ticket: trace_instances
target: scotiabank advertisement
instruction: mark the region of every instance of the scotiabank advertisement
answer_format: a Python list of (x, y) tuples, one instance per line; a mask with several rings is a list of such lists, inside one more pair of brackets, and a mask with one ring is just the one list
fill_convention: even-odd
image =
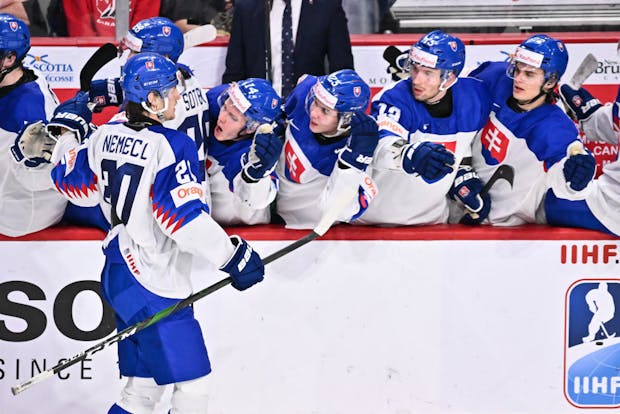
[[(372, 229), (338, 225), (321, 240), (314, 241), (268, 265), (264, 282), (242, 293), (227, 285), (195, 303), (194, 310), (202, 327), (214, 371), (210, 375), (208, 413), (378, 414), (429, 413), (556, 413), (602, 412), (620, 407), (620, 241), (591, 231), (538, 227), (503, 229), (438, 226), (402, 229)], [(63, 360), (75, 356), (114, 334), (113, 317), (98, 295), (98, 283), (103, 261), (99, 240), (0, 241), (0, 260), (3, 264), (0, 286), (0, 393), (3, 413), (104, 413), (117, 398), (124, 381), (118, 375), (116, 346), (108, 347), (14, 396), (10, 389)], [(290, 238), (287, 230), (267, 231), (258, 227), (243, 232), (263, 257), (291, 243), (301, 232)], [(202, 259), (195, 260), (192, 278), (196, 292), (226, 277)], [(169, 410), (169, 389), (155, 412), (163, 414)]]

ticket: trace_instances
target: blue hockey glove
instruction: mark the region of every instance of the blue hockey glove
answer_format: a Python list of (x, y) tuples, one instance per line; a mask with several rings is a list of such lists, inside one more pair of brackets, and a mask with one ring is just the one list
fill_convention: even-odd
[(260, 133), (260, 126), (255, 135), (249, 152), (247, 156), (247, 161), (244, 166), (244, 174), (253, 181), (257, 181), (268, 175), (273, 171), (282, 151), (283, 144), (281, 139), (274, 132), (264, 133)]
[(474, 171), (472, 167), (468, 165), (461, 165), (458, 171), (452, 186), (448, 193), (449, 197), (460, 202), (465, 206), (467, 213), (461, 220), (461, 223), (472, 225), (480, 224), (489, 214), (491, 206), (491, 199), (489, 193), (482, 195), (480, 194), (483, 188), (483, 184), (479, 178), (478, 174)]
[(339, 161), (347, 166), (364, 172), (368, 166), (372, 162), (374, 151), (378, 142), (378, 127), (375, 120), (368, 115), (362, 112), (356, 112), (351, 121), (351, 134), (346, 145), (339, 154)]
[(232, 286), (236, 289), (242, 291), (250, 287), (264, 279), (264, 266), (260, 257), (249, 245), (247, 242), (238, 236), (234, 235), (229, 238), (236, 247), (232, 256), (225, 265), (219, 269), (229, 274), (232, 279)]
[(571, 155), (566, 159), (563, 169), (565, 180), (574, 191), (579, 191), (584, 189), (594, 177), (596, 170), (596, 162), (595, 158), (591, 152), (584, 149), (585, 153), (584, 154), (580, 153)]
[(14, 145), (11, 148), (11, 153), (18, 163), (25, 159), (25, 165), (29, 167), (35, 167), (42, 163), (48, 163), (57, 141), (47, 135), (43, 121), (38, 121), (24, 126), (16, 138)]
[(89, 100), (95, 104), (93, 111), (96, 112), (100, 112), (102, 108), (109, 106), (118, 106), (122, 104), (124, 97), (119, 77), (118, 78), (94, 80), (90, 83)]
[(418, 173), (427, 183), (434, 183), (453, 171), (453, 165), (455, 161), (454, 154), (446, 149), (443, 145), (430, 142), (419, 142), (405, 146), (402, 151), (402, 167), (404, 171), (410, 174)]
[(78, 142), (81, 143), (92, 132), (90, 123), (92, 122), (92, 112), (89, 106), (89, 97), (87, 92), (80, 91), (72, 98), (60, 104), (55, 110), (52, 118), (46, 127), (48, 133), (57, 139), (62, 133), (60, 128), (65, 128), (75, 133)]
[(560, 96), (562, 101), (570, 112), (570, 115), (580, 121), (588, 119), (592, 114), (602, 106), (599, 100), (593, 97), (586, 89), (582, 88), (575, 90), (568, 85), (563, 83), (560, 88)]

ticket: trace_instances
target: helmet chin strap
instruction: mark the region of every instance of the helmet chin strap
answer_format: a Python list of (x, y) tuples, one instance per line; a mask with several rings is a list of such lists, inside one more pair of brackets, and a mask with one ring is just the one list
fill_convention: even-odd
[(141, 105), (143, 109), (144, 109), (151, 114), (157, 116), (158, 120), (162, 123), (167, 120), (165, 118), (165, 113), (168, 109), (168, 99), (160, 96), (164, 102), (164, 106), (161, 110), (157, 111), (152, 110), (149, 105), (145, 102), (141, 102)]
[[(6, 68), (2, 68), (0, 71), (0, 84), (8, 74), (19, 67), (20, 66), (20, 62), (16, 60), (14, 65), (10, 67)], [(11, 53), (9, 53), (9, 54), (2, 57), (1, 59), (3, 60), (11, 55)]]

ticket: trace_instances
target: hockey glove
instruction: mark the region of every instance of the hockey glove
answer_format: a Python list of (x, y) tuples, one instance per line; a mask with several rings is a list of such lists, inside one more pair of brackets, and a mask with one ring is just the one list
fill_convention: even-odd
[(111, 106), (118, 106), (122, 104), (124, 98), (120, 80), (119, 78), (107, 79), (93, 80), (90, 85), (89, 96), (89, 100), (95, 104), (93, 111), (96, 112), (100, 112), (104, 107)]
[(55, 110), (52, 118), (46, 127), (48, 133), (56, 139), (64, 132), (60, 128), (66, 128), (74, 133), (78, 142), (81, 143), (92, 131), (90, 124), (92, 120), (92, 112), (89, 106), (89, 98), (87, 92), (78, 92), (75, 96), (59, 105)]
[(339, 161), (345, 165), (364, 172), (372, 161), (374, 152), (378, 142), (378, 127), (374, 118), (362, 112), (356, 112), (351, 121), (351, 133), (346, 146), (339, 152)]
[(232, 286), (236, 289), (242, 291), (250, 287), (264, 279), (264, 266), (260, 257), (249, 245), (247, 242), (238, 236), (234, 235), (229, 238), (235, 246), (235, 250), (231, 258), (219, 269), (229, 274), (232, 279)]
[(570, 188), (575, 191), (581, 191), (588, 185), (595, 175), (596, 169), (596, 161), (592, 153), (580, 145), (580, 152), (569, 153), (569, 156), (566, 160), (563, 169), (565, 179)]
[(56, 144), (56, 140), (47, 135), (43, 121), (38, 121), (26, 125), (18, 135), (13, 146), (11, 148), (11, 152), (16, 161), (20, 162), (25, 159), (28, 166), (33, 167), (38, 165), (43, 162), (49, 162), (51, 155)]
[(247, 157), (247, 161), (244, 166), (244, 173), (250, 180), (255, 182), (268, 175), (273, 171), (282, 151), (283, 144), (281, 139), (273, 132), (262, 133), (266, 129), (261, 129), (262, 125), (255, 133), (251, 147)]
[(430, 142), (419, 142), (403, 147), (402, 154), (402, 167), (404, 171), (410, 174), (418, 173), (427, 183), (434, 183), (453, 171), (453, 165), (455, 161), (454, 154), (446, 149), (443, 145)]
[(480, 224), (488, 215), (491, 207), (491, 199), (489, 193), (482, 195), (480, 194), (483, 188), (483, 184), (479, 178), (478, 174), (474, 171), (472, 167), (468, 165), (461, 165), (458, 171), (452, 186), (448, 193), (449, 197), (463, 204), (468, 213), (459, 221), (463, 224), (474, 225)]
[(582, 88), (574, 91), (569, 85), (565, 84), (560, 86), (560, 96), (567, 109), (570, 113), (571, 117), (576, 118), (579, 122), (587, 119), (597, 110), (602, 106), (599, 100), (593, 97), (586, 89)]

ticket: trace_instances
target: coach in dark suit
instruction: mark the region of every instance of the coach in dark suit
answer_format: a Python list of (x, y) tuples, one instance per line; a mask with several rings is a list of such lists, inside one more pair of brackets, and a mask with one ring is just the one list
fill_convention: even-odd
[[(353, 69), (353, 59), (346, 17), (340, 0), (302, 0), (294, 48), (294, 73), (295, 79), (304, 74), (322, 75), (346, 68)], [(234, 13), (226, 60), (226, 68), (222, 78), (223, 84), (252, 77), (266, 78), (265, 49), (265, 0), (235, 0), (234, 5)], [(274, 80), (274, 86), (280, 84), (279, 80)], [(282, 0), (269, 0), (269, 4)], [(280, 26), (281, 22), (271, 22)]]

